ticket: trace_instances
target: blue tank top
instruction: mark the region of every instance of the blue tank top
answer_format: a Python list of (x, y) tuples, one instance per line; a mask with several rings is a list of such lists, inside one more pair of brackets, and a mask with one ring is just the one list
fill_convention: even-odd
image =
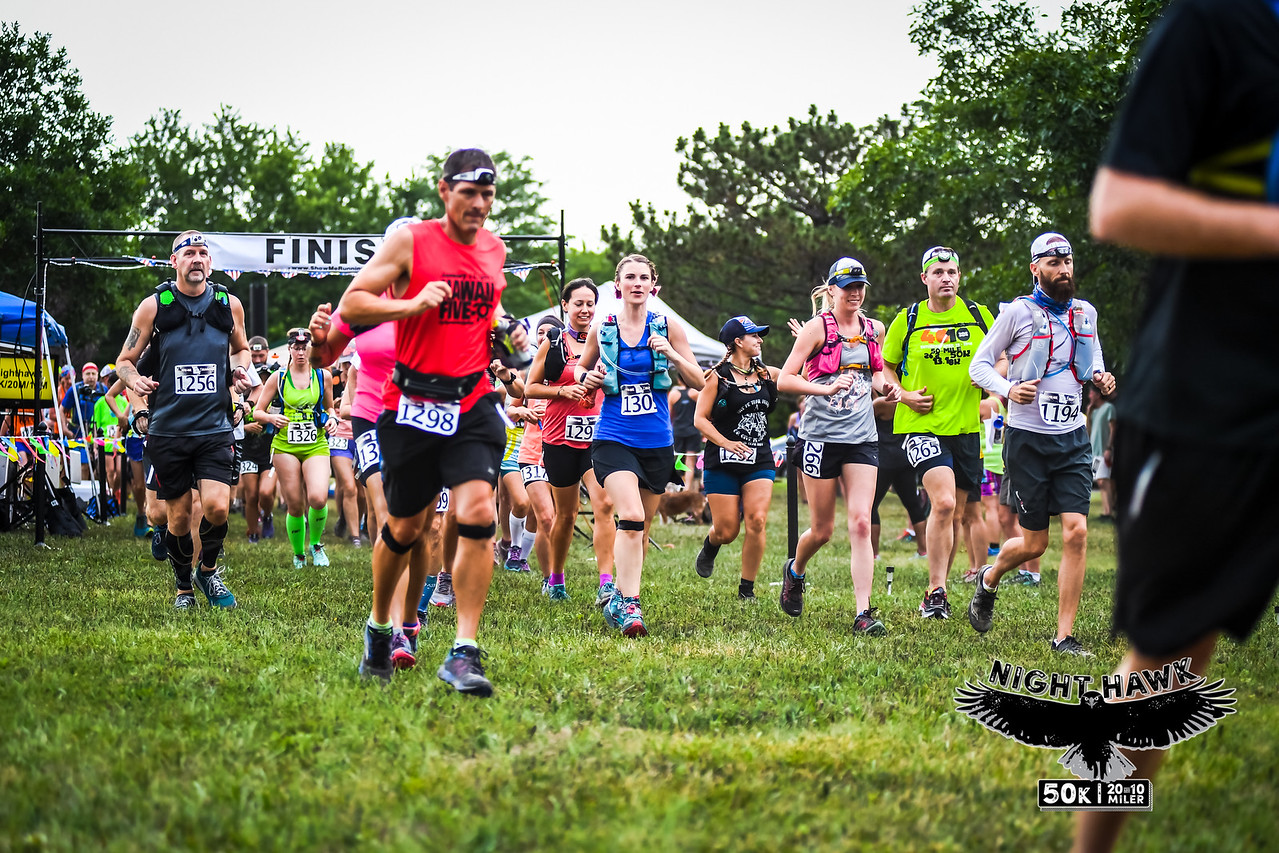
[(653, 352), (648, 346), (649, 329), (647, 319), (639, 343), (632, 346), (619, 334), (618, 372), (621, 394), (604, 397), (595, 436), (597, 440), (613, 441), (638, 449), (673, 447), (673, 434), (666, 394), (652, 391)]

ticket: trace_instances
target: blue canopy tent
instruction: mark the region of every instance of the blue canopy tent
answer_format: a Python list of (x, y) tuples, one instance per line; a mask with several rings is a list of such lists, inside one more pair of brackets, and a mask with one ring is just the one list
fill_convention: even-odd
[[(17, 349), (24, 349), (33, 353), (37, 345), (37, 307), (35, 303), (4, 292), (0, 291), (0, 349), (11, 351)], [(67, 348), (68, 342), (64, 328), (45, 311), (44, 319), (47, 336), (47, 345), (50, 351)]]

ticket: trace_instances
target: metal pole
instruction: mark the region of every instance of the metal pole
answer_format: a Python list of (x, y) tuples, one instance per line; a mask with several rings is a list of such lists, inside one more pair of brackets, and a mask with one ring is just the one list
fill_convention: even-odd
[(560, 285), (561, 290), (567, 282), (566, 265), (566, 247), (565, 224), (565, 216), (563, 208), (561, 211), (560, 228), (558, 240)]
[(109, 486), (107, 482), (106, 459), (106, 451), (105, 444), (100, 448), (96, 445), (95, 430), (84, 430), (89, 452), (95, 455), (95, 465), (98, 475), (98, 524), (109, 524), (108, 500), (109, 496)]
[(798, 494), (799, 474), (794, 462), (796, 456), (797, 438), (793, 435), (787, 435), (787, 522), (788, 544), (788, 557), (792, 559), (795, 557), (799, 535), (798, 528), (799, 524), (798, 513)]
[[(37, 334), (36, 370), (33, 385), (37, 427), (42, 423), (40, 406), (45, 352), (45, 276), (43, 260), (44, 248), (43, 237), (42, 202), (37, 201), (35, 253), (36, 272), (35, 283)], [(46, 482), (45, 457), (35, 451), (33, 479), (34, 522), (35, 526), (34, 543), (37, 547), (45, 547), (45, 490)]]

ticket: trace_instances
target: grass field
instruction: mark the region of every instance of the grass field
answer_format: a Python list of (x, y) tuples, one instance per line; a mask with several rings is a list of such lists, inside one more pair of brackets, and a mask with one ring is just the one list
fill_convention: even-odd
[[(580, 541), (569, 558), (570, 603), (554, 607), (537, 595), (537, 575), (495, 574), (482, 634), (497, 694), (489, 701), (460, 697), (433, 674), (453, 635), (453, 611), (433, 611), (418, 667), (386, 688), (358, 681), (355, 668), (369, 602), (369, 551), (331, 544), (331, 569), (292, 571), (284, 539), (245, 545), (242, 519), (233, 517), (226, 579), (241, 603), (234, 612), (174, 613), (168, 564), (157, 564), (123, 519), (38, 553), (26, 532), (0, 535), (0, 849), (98, 850), (242, 849), (609, 850), (1048, 850), (1068, 847), (1073, 818), (1035, 809), (1036, 779), (1068, 777), (1055, 751), (1030, 749), (994, 734), (955, 712), (951, 696), (964, 680), (987, 676), (993, 658), (1053, 671), (1106, 674), (1125, 651), (1107, 636), (1115, 564), (1112, 527), (1094, 524), (1084, 599), (1076, 633), (1097, 657), (1065, 660), (1048, 651), (1055, 624), (1056, 548), (1047, 554), (1043, 587), (1001, 590), (994, 631), (978, 637), (963, 618), (972, 587), (951, 583), (955, 619), (942, 624), (917, 617), (927, 569), (906, 546), (891, 544), (878, 562), (874, 600), (890, 632), (885, 638), (852, 637), (853, 598), (842, 534), (813, 562), (804, 616), (793, 621), (778, 610), (776, 581), (785, 548), (784, 491), (778, 485), (757, 607), (736, 601), (738, 546), (725, 546), (709, 582), (690, 568), (705, 528), (667, 524), (654, 535), (669, 547), (649, 555), (643, 598), (651, 636), (630, 642), (606, 628), (593, 602), (593, 565)], [(1175, 750), (1155, 784), (1155, 812), (1132, 820), (1123, 847), (1136, 850), (1274, 850), (1279, 843), (1279, 669), (1275, 622), (1268, 614), (1248, 645), (1221, 644), (1213, 672), (1237, 690), (1238, 714)], [(886, 502), (885, 539), (901, 530), (902, 510), (891, 497)], [(1212, 570), (1211, 544), (1170, 529), (1204, 554), (1205, 573)], [(883, 563), (896, 565), (894, 596), (883, 593)]]

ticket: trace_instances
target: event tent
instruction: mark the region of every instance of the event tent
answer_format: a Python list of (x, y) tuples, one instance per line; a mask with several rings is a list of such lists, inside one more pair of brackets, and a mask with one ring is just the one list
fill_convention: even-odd
[[(21, 348), (33, 351), (37, 344), (36, 304), (5, 292), (0, 292), (0, 349), (7, 351)], [(44, 317), (47, 334), (47, 344), (50, 349), (65, 348), (68, 343), (64, 328), (60, 325), (46, 312)]]

